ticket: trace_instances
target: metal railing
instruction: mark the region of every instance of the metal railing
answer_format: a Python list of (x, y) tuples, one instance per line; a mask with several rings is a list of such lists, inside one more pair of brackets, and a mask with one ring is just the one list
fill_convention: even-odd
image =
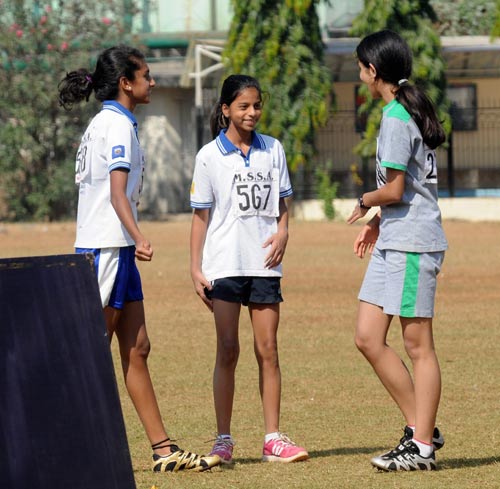
[[(500, 195), (500, 102), (486, 107), (459, 109), (454, 109), (453, 118), (462, 117), (461, 110), (466, 112), (467, 119), (474, 117), (473, 130), (454, 130), (447, 144), (438, 149), (439, 189), (442, 195), (456, 196), (469, 195)], [(374, 160), (364, 161), (352, 151), (361, 140), (362, 134), (356, 131), (355, 110), (338, 110), (331, 117), (326, 127), (318, 131), (316, 140), (318, 152), (314, 166), (328, 169), (333, 180), (339, 182), (338, 197), (355, 197), (362, 191), (375, 188), (374, 173)], [(298, 195), (303, 198), (316, 198), (316, 184), (313, 171), (296, 176), (294, 184)]]

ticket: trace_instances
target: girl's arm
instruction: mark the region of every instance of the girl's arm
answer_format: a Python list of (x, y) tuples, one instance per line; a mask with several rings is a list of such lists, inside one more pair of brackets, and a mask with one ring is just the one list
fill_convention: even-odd
[[(400, 202), (404, 192), (405, 176), (405, 172), (403, 171), (387, 168), (387, 183), (374, 191), (363, 193), (363, 204), (368, 207), (382, 206)], [(350, 224), (365, 216), (369, 209), (367, 208), (362, 208), (357, 204), (351, 215), (347, 221)]]
[(285, 198), (280, 198), (279, 203), (279, 215), (277, 218), (278, 228), (276, 233), (266, 240), (262, 247), (265, 248), (271, 245), (271, 249), (265, 259), (265, 267), (269, 269), (277, 266), (282, 262), (288, 241), (288, 224), (289, 218), (288, 209)]
[(211, 290), (211, 284), (206, 279), (202, 272), (202, 255), (208, 227), (209, 215), (210, 209), (195, 209), (193, 213), (191, 229), (190, 242), (191, 272), (191, 276), (194, 286), (196, 292), (205, 304), (211, 311), (213, 310), (212, 301), (206, 296), (205, 289)]
[(111, 203), (118, 217), (123, 225), (134, 241), (136, 249), (135, 255), (138, 260), (145, 261), (151, 261), (153, 253), (151, 244), (142, 234), (139, 229), (133, 214), (130, 203), (126, 195), (126, 191), (128, 178), (128, 172), (124, 170), (118, 169), (110, 172), (110, 181)]

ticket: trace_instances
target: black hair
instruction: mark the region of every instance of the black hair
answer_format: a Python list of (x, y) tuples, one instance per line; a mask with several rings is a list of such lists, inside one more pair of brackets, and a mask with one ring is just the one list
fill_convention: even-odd
[(406, 41), (398, 34), (389, 30), (382, 30), (371, 34), (362, 39), (356, 49), (357, 59), (366, 67), (373, 65), (376, 71), (376, 77), (397, 87), (395, 95), (396, 100), (403, 105), (418, 126), (424, 141), (433, 150), (445, 141), (446, 135), (437, 115), (435, 106), (421, 88), (408, 82), (412, 72), (412, 53)]
[(222, 105), (225, 104), (229, 106), (241, 92), (248, 88), (255, 88), (258, 92), (260, 97), (262, 98), (262, 91), (258, 81), (253, 77), (246, 75), (236, 75), (234, 74), (227, 77), (224, 81), (221, 90), (220, 98), (214, 107), (210, 119), (210, 125), (212, 136), (215, 139), (218, 135), (221, 129), (229, 126), (229, 120), (222, 112)]
[(120, 78), (124, 77), (131, 81), (135, 80), (135, 72), (140, 69), (145, 59), (143, 53), (135, 48), (124, 45), (119, 45), (107, 49), (100, 54), (96, 63), (95, 71), (91, 73), (88, 69), (83, 68), (67, 73), (65, 78), (61, 80), (58, 86), (59, 94), (59, 104), (67, 110), (71, 110), (74, 104), (84, 100), (88, 101), (93, 90), (95, 93), (95, 97), (98, 101), (115, 100), (118, 95)]

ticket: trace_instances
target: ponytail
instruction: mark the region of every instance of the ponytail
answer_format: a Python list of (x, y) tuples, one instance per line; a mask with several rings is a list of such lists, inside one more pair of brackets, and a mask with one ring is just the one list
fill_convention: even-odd
[(79, 69), (79, 70), (68, 73), (64, 79), (58, 84), (59, 96), (59, 104), (66, 110), (71, 110), (74, 104), (78, 103), (85, 99), (87, 103), (93, 90), (93, 78), (91, 73), (85, 69)]
[(211, 114), (210, 119), (210, 127), (213, 140), (218, 136), (219, 132), (224, 128), (228, 127), (229, 123), (229, 119), (222, 114), (222, 104), (219, 100), (214, 107)]
[(420, 88), (414, 85), (411, 85), (406, 81), (400, 84), (395, 96), (396, 100), (403, 106), (412, 117), (421, 132), (424, 143), (432, 149), (434, 149), (441, 145), (446, 139), (446, 135), (441, 123), (438, 118), (434, 104)]
[(84, 100), (88, 101), (93, 90), (96, 98), (100, 102), (107, 100), (116, 100), (119, 92), (119, 81), (123, 76), (132, 82), (135, 78), (135, 72), (140, 69), (145, 60), (144, 54), (138, 49), (124, 45), (119, 45), (104, 50), (98, 57), (95, 70), (92, 74), (84, 68), (68, 73), (58, 86), (60, 105), (70, 111), (74, 104)]

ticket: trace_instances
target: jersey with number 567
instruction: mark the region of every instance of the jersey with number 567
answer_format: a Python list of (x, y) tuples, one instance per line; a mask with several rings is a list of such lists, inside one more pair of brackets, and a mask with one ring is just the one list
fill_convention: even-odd
[(283, 148), (279, 141), (271, 137), (256, 132), (252, 133), (252, 143), (249, 151), (246, 155), (230, 141), (223, 130), (217, 138), (203, 147), (197, 155), (190, 196), (191, 206), (195, 209), (210, 209), (210, 219), (203, 254), (202, 270), (208, 280), (232, 276), (281, 276), (281, 265), (272, 269), (265, 269), (264, 261), (269, 250), (262, 247), (263, 243), (277, 230), (277, 218), (279, 214), (279, 199), (292, 196), (292, 189)]

